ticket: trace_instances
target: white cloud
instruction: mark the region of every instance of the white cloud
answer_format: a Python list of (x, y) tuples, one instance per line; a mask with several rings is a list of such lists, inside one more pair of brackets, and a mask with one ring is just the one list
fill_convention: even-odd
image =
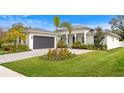
[(33, 28), (42, 28), (50, 30), (53, 30), (54, 28), (54, 26), (50, 24), (50, 23), (45, 20), (38, 20), (34, 19), (22, 18), (24, 17), (28, 17), (28, 15), (24, 16), (8, 16), (4, 15), (6, 16), (0, 16), (0, 17), (4, 19), (0, 19), (0, 27), (11, 27), (12, 24), (17, 23), (22, 23), (26, 26), (31, 26)]
[(102, 23), (92, 24), (79, 24), (75, 23), (72, 25), (82, 25), (87, 26), (93, 28), (99, 27), (98, 26), (103, 28), (104, 29), (110, 29), (110, 24), (106, 23)]
[(106, 23), (101, 23), (97, 24), (92, 24), (88, 26), (95, 28), (98, 27), (98, 26), (103, 28), (104, 29), (110, 29), (110, 24)]

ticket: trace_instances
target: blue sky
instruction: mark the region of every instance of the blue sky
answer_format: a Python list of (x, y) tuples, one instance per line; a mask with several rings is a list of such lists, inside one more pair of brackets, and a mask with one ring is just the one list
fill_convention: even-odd
[[(54, 15), (0, 15), (0, 27), (11, 27), (12, 24), (17, 23), (22, 23), (26, 26), (30, 26), (34, 28), (41, 28), (49, 30), (54, 30), (55, 28), (53, 24), (53, 21)], [(94, 28), (98, 26), (105, 28), (103, 29), (110, 28), (110, 25), (108, 23), (111, 19), (112, 18), (116, 16), (112, 15), (58, 15), (61, 19), (61, 21), (67, 21), (71, 23), (73, 24), (71, 25), (83, 25), (88, 26)]]

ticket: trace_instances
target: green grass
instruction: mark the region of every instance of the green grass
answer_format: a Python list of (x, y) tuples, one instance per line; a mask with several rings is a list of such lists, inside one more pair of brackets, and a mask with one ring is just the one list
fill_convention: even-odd
[(117, 49), (116, 49), (108, 51), (95, 51), (90, 53), (82, 54), (70, 59), (62, 61), (46, 61), (37, 57), (26, 59), (9, 63), (0, 64), (2, 65), (13, 70), (14, 70), (27, 76), (71, 76), (69, 77), (73, 76), (77, 77), (86, 76), (124, 76), (124, 48), (119, 48)]

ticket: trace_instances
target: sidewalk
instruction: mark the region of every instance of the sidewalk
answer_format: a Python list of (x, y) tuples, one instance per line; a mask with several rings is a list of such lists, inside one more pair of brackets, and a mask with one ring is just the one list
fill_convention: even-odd
[(7, 68), (0, 65), (0, 77), (26, 77), (23, 75), (18, 73)]

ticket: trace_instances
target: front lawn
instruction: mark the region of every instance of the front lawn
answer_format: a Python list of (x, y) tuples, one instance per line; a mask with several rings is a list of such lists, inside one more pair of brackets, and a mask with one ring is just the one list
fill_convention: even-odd
[(75, 77), (80, 76), (78, 77), (85, 76), (124, 76), (124, 48), (119, 48), (117, 49), (116, 49), (108, 51), (100, 51), (100, 50), (89, 53), (79, 55), (73, 58), (67, 60), (61, 61), (46, 61), (37, 57), (26, 59), (9, 63), (0, 64), (6, 67), (14, 70), (25, 75), (30, 76), (77, 76)]

